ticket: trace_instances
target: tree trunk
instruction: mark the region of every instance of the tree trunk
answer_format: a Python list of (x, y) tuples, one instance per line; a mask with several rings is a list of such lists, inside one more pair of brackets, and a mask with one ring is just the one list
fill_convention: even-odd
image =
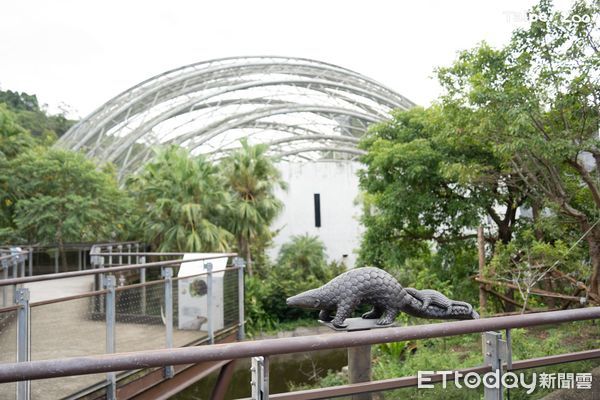
[(249, 242), (244, 238), (240, 238), (239, 243), (239, 248), (240, 256), (244, 257), (246, 261), (246, 266), (248, 273), (249, 276), (253, 276), (253, 272), (251, 254)]
[[(485, 246), (484, 239), (485, 241), (482, 225), (479, 225), (477, 233), (478, 233), (478, 237), (477, 241), (478, 245), (479, 276), (479, 278), (484, 278), (485, 260)], [(486, 311), (487, 305), (487, 293), (485, 289), (486, 285), (480, 282), (479, 293), (479, 303), (480, 315), (483, 316)]]
[[(516, 299), (515, 298), (515, 289), (511, 288), (507, 288), (505, 292), (505, 296), (512, 300)], [(504, 306), (505, 311), (510, 312), (512, 312), (516, 310), (514, 304), (510, 302), (505, 302), (505, 308)]]
[(56, 236), (57, 240), (59, 255), (60, 260), (61, 258), (63, 271), (68, 272), (67, 260), (65, 251), (64, 247), (64, 243), (62, 235), (62, 226), (59, 226)]
[(592, 272), (590, 282), (590, 290), (593, 294), (600, 295), (600, 230), (597, 226), (588, 234), (587, 239), (589, 247), (589, 252), (591, 260)]
[[(533, 201), (532, 206), (532, 212), (534, 225), (535, 225), (539, 222), (540, 212), (540, 208), (539, 204), (535, 201)], [(544, 241), (544, 236), (542, 230), (538, 227), (536, 225), (535, 230), (535, 234), (536, 240), (540, 241)]]

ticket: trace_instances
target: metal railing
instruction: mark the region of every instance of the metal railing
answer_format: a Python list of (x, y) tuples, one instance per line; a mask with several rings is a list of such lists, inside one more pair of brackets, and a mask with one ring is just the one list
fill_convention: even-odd
[[(24, 250), (18, 247), (12, 247), (10, 248), (0, 248), (0, 279), (16, 278), (26, 276), (28, 270), (30, 276), (32, 273), (32, 250), (31, 248)], [(4, 307), (14, 303), (16, 293), (14, 290), (11, 292), (2, 288), (2, 291), (0, 307)], [(28, 269), (26, 269), (26, 262), (28, 265)]]
[[(519, 361), (505, 360), (500, 356), (497, 346), (490, 338), (498, 338), (498, 333), (494, 331), (556, 324), (600, 318), (600, 307), (570, 310), (452, 322), (447, 322), (425, 325), (386, 328), (368, 331), (359, 331), (243, 342), (166, 350), (159, 350), (51, 360), (4, 364), (0, 366), (0, 383), (13, 382), (87, 374), (102, 373), (151, 367), (162, 367), (179, 364), (190, 364), (209, 361), (232, 360), (251, 357), (261, 357), (263, 368), (263, 381), (253, 383), (262, 388), (268, 380), (268, 357), (273, 355), (342, 348), (419, 339), (436, 338), (483, 332), (487, 332), (485, 338), (487, 346), (496, 346), (496, 350), (487, 355), (486, 365), (473, 367), (459, 372), (483, 372), (498, 370), (501, 374), (504, 367), (509, 370), (516, 370), (596, 358), (600, 357), (600, 349)], [(327, 388), (268, 395), (268, 383), (265, 392), (256, 396), (263, 399), (321, 399), (416, 386), (417, 377), (404, 377), (380, 381), (366, 382)], [(486, 393), (486, 398), (501, 399), (502, 386), (495, 391)], [(432, 375), (431, 382), (441, 381), (442, 375)]]
[(0, 246), (0, 256), (9, 255), (18, 249), (22, 249), (23, 252), (27, 252), (28, 268), (18, 275), (20, 276), (29, 276), (81, 270), (85, 269), (92, 268), (91, 257), (90, 253), (93, 247), (100, 248), (106, 248), (110, 246), (114, 248), (120, 248), (122, 252), (132, 253), (137, 252), (144, 251), (146, 246), (140, 242), (134, 241), (126, 242), (98, 243), (66, 243), (59, 246), (58, 244), (37, 245), (27, 244), (23, 245), (19, 244), (5, 245)]
[[(213, 271), (213, 260), (236, 257), (235, 253), (151, 262), (145, 262), (145, 257), (179, 256), (184, 253), (104, 252), (103, 246), (98, 246), (92, 256), (92, 265), (98, 268), (34, 276), (9, 277), (0, 281), (0, 291), (14, 293), (14, 304), (0, 308), (0, 362), (26, 362), (64, 356), (80, 356), (110, 354), (116, 351), (147, 350), (159, 348), (171, 348), (202, 343), (214, 343), (216, 336), (235, 328), (239, 339), (244, 339), (244, 261), (238, 257), (223, 270)], [(69, 384), (51, 381), (23, 382), (13, 387), (0, 384), (0, 398), (7, 398), (13, 390), (17, 399), (29, 399), (32, 392), (53, 397), (63, 397), (96, 390), (104, 390), (107, 398), (115, 399), (117, 379), (128, 375), (109, 370), (104, 378), (96, 376)], [(88, 289), (80, 293), (40, 299), (37, 291), (45, 291), (52, 282), (55, 289), (64, 290), (82, 282)], [(202, 261), (205, 270), (189, 276), (179, 277), (174, 273), (183, 263)], [(198, 287), (195, 301), (200, 304), (200, 312), (181, 303), (180, 296), (194, 287)], [(164, 377), (173, 377), (173, 365), (164, 365)], [(161, 271), (147, 280), (146, 272)], [(132, 265), (122, 265), (133, 261), (143, 261)]]

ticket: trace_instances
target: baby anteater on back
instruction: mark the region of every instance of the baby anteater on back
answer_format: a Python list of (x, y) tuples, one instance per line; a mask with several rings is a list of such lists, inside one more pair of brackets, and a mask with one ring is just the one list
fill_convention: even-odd
[[(365, 267), (350, 270), (340, 275), (321, 287), (303, 292), (287, 299), (287, 305), (304, 308), (319, 309), (319, 320), (330, 321), (335, 327), (342, 328), (347, 326), (344, 322), (360, 304), (368, 304), (372, 306), (372, 310), (361, 316), (367, 319), (377, 319), (377, 325), (391, 325), (401, 310), (411, 315), (427, 318), (458, 319), (474, 319), (479, 317), (470, 304), (450, 300), (438, 292), (432, 290), (420, 291), (409, 288), (410, 292), (403, 288), (395, 278), (384, 270), (372, 267)], [(330, 316), (335, 310), (335, 317)]]

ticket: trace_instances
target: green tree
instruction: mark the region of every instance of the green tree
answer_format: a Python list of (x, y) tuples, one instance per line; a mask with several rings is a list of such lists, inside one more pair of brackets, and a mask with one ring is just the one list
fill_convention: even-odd
[(580, 236), (584, 237), (590, 261), (589, 275), (590, 295), (600, 300), (600, 226), (597, 221), (600, 214), (599, 144), (598, 129), (600, 122), (600, 59), (598, 55), (600, 31), (597, 22), (600, 11), (600, 2), (576, 1), (566, 16), (554, 10), (550, 1), (543, 0), (531, 10), (537, 16), (527, 28), (515, 31), (509, 45), (497, 51), (484, 44), (472, 50), (462, 52), (453, 66), (439, 70), (440, 80), (446, 90), (442, 103), (459, 115), (474, 114), (464, 129), (470, 135), (491, 144), (495, 155), (502, 161), (504, 168), (511, 169), (522, 179), (535, 208), (548, 210), (569, 220), (576, 225)]
[(449, 110), (436, 105), (426, 109), (418, 108), (394, 113), (392, 120), (374, 126), (361, 141), (360, 146), (368, 152), (361, 158), (366, 167), (360, 174), (360, 184), (364, 192), (364, 210), (362, 221), (366, 229), (360, 251), (361, 262), (387, 268), (402, 266), (406, 269), (415, 269), (405, 277), (412, 283), (423, 264), (418, 259), (428, 260), (431, 273), (435, 273), (444, 282), (451, 274), (453, 283), (459, 286), (469, 285), (467, 277), (476, 270), (476, 228), (487, 215), (493, 223), (486, 238), (492, 245), (499, 241), (507, 244), (512, 238), (516, 222), (516, 210), (527, 198), (526, 191), (518, 184), (522, 181), (509, 170), (504, 169), (489, 144), (461, 131), (464, 121)]
[(4, 158), (5, 159), (13, 158), (22, 152), (34, 146), (35, 142), (33, 138), (27, 130), (17, 123), (15, 114), (4, 104), (0, 103), (0, 159)]
[(89, 242), (103, 240), (117, 239), (123, 236), (130, 206), (129, 200), (125, 193), (118, 189), (114, 174), (98, 170), (95, 164), (78, 153), (58, 149), (37, 147), (3, 163), (3, 172), (0, 178), (0, 185), (3, 189), (5, 224), (0, 231), (3, 241), (42, 244), (57, 244), (65, 266), (64, 244), (68, 242)]
[(0, 103), (5, 103), (8, 108), (14, 113), (16, 122), (31, 133), (35, 137), (41, 136), (47, 138), (60, 137), (76, 122), (67, 118), (64, 114), (52, 115), (48, 115), (45, 110), (41, 109), (36, 95), (31, 95), (24, 92), (8, 91), (0, 91)]
[(283, 207), (282, 203), (275, 197), (274, 192), (277, 186), (285, 189), (285, 184), (281, 179), (280, 173), (275, 166), (272, 159), (266, 155), (268, 147), (262, 144), (251, 146), (245, 139), (241, 141), (241, 148), (234, 151), (221, 162), (222, 170), (232, 193), (232, 206), (228, 214), (226, 226), (236, 237), (238, 251), (245, 257), (249, 274), (253, 275), (251, 247), (254, 242), (259, 241), (265, 244), (271, 237), (270, 226)]
[(279, 251), (276, 268), (286, 267), (302, 271), (306, 275), (313, 275), (319, 279), (324, 280), (326, 277), (326, 260), (325, 245), (317, 236), (301, 235), (292, 236), (289, 242), (282, 245)]
[(155, 160), (147, 164), (139, 174), (130, 178), (128, 185), (132, 194), (138, 201), (140, 211), (139, 230), (147, 242), (153, 244), (158, 251), (176, 251), (195, 252), (228, 251), (232, 235), (222, 227), (222, 219), (229, 202), (228, 195), (218, 174), (217, 167), (201, 157), (193, 157), (184, 149), (177, 146), (173, 146), (159, 150)]

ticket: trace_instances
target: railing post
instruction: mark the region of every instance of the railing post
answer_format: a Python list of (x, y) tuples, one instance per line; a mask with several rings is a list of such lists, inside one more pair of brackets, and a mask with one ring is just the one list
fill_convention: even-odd
[(212, 294), (213, 290), (212, 273), (213, 266), (211, 262), (206, 262), (205, 266), (207, 273), (207, 332), (210, 345), (214, 343), (213, 312), (213, 301)]
[(244, 271), (245, 263), (244, 259), (240, 257), (236, 257), (234, 261), (234, 265), (238, 267), (238, 320), (238, 331), (237, 338), (240, 342), (245, 339), (245, 298)]
[(59, 273), (59, 249), (57, 246), (56, 248), (54, 260), (55, 264), (55, 273)]
[(258, 357), (252, 357), (251, 363), (251, 391), (253, 400), (268, 400), (269, 396), (269, 360), (267, 356), (260, 356)]
[[(140, 283), (142, 284), (141, 291), (141, 311), (142, 315), (146, 315), (147, 307), (147, 294), (146, 285), (142, 285), (146, 283), (146, 270), (145, 268), (141, 268), (139, 274), (140, 272)], [(146, 260), (146, 256), (138, 256), (138, 263), (141, 264), (145, 264)]]
[[(12, 255), (10, 259), (10, 263), (12, 264), (12, 272), (13, 278), (18, 278), (18, 256), (16, 255)], [(15, 284), (16, 285), (12, 285), (13, 291), (13, 302), (15, 298), (16, 300), (17, 292), (17, 285)]]
[[(16, 291), (15, 303), (19, 306), (17, 317), (17, 362), (26, 362), (30, 360), (30, 308), (29, 304), (30, 296), (29, 289), (25, 288), (21, 288)], [(21, 381), (17, 383), (16, 396), (17, 400), (28, 400), (30, 397), (30, 381)]]
[[(361, 345), (363, 346), (349, 347), (348, 350), (348, 367), (349, 383), (351, 384), (371, 381), (371, 345)], [(351, 396), (352, 400), (372, 400), (372, 393), (361, 393), (359, 394), (355, 394)]]
[[(3, 279), (8, 279), (8, 261), (7, 259), (3, 259), (0, 261), (3, 273)], [(2, 289), (3, 307), (6, 307), (8, 302), (8, 298), (7, 293), (8, 287), (3, 285)]]
[(20, 259), (20, 271), (21, 277), (25, 277), (26, 276), (25, 263), (25, 256), (22, 252), (19, 257)]
[(29, 249), (28, 260), (28, 264), (29, 276), (33, 276), (33, 248), (30, 247)]
[[(490, 331), (483, 334), (484, 363), (491, 366), (493, 372), (498, 371), (496, 376), (498, 380), (497, 384), (493, 385), (484, 385), (484, 400), (503, 400), (502, 374), (503, 376), (502, 365), (507, 358), (507, 345), (505, 340), (502, 340), (502, 333)], [(483, 378), (485, 380), (485, 374)]]
[[(173, 348), (173, 296), (172, 283), (173, 269), (162, 267), (162, 275), (164, 279), (165, 316), (166, 334), (166, 348)], [(174, 371), (173, 366), (165, 366), (164, 373), (165, 378), (172, 378), (174, 375)]]
[[(105, 275), (104, 286), (107, 291), (106, 296), (105, 312), (106, 320), (106, 353), (110, 354), (115, 352), (115, 342), (116, 306), (115, 290), (116, 280), (113, 275)], [(109, 400), (116, 400), (116, 376), (115, 372), (110, 372), (106, 374), (107, 383), (106, 392), (106, 398)]]
[(127, 252), (129, 253), (128, 258), (128, 264), (130, 265), (132, 264), (131, 257), (131, 251), (132, 247), (130, 243), (128, 244), (127, 245)]
[(112, 246), (112, 245), (111, 245), (107, 247), (108, 253), (108, 261), (109, 267), (112, 267), (113, 265)]
[(123, 252), (123, 247), (122, 245), (118, 245), (117, 248), (117, 250), (119, 254), (118, 261), (119, 259), (119, 265), (121, 265), (124, 263), (122, 262), (123, 258), (122, 254)]

